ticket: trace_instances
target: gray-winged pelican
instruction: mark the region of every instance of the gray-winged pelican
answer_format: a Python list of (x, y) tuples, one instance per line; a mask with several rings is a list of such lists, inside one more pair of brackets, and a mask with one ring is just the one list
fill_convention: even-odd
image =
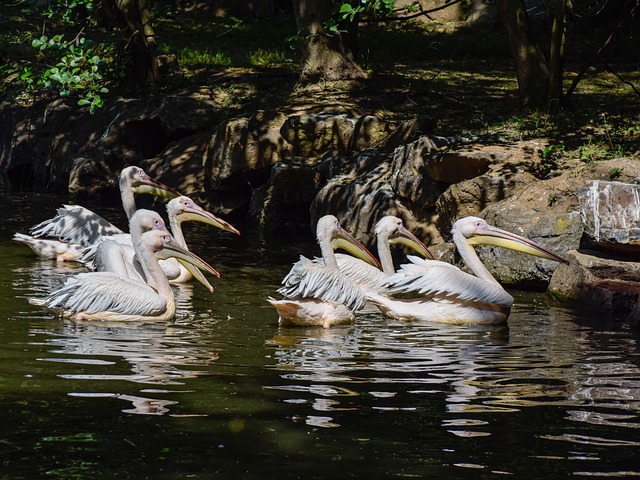
[(388, 317), (410, 320), (423, 320), (444, 323), (498, 324), (506, 322), (514, 299), (493, 277), (479, 259), (473, 247), (475, 245), (489, 245), (507, 248), (551, 260), (567, 263), (567, 261), (530, 240), (490, 225), (483, 219), (475, 217), (466, 217), (455, 222), (452, 230), (453, 240), (463, 260), (476, 276), (468, 274), (454, 266), (444, 262), (433, 260), (424, 260), (414, 256), (409, 256), (410, 263), (401, 266), (399, 271), (385, 280), (384, 284), (387, 289), (387, 294), (367, 292), (368, 299), (375, 303)]
[[(30, 230), (31, 235), (16, 233), (13, 239), (25, 244), (41, 257), (61, 261), (78, 261), (82, 256), (82, 250), (96, 242), (100, 236), (120, 234), (124, 232), (99, 215), (84, 207), (77, 205), (64, 205), (57, 210), (57, 215), (34, 226)], [(180, 195), (175, 190), (150, 178), (142, 168), (134, 166), (123, 168), (120, 174), (119, 185), (123, 207), (129, 221), (136, 210), (135, 194), (150, 194), (165, 198), (171, 198)]]
[(147, 279), (151, 279), (155, 288), (146, 283), (120, 276), (112, 272), (96, 272), (82, 273), (68, 280), (63, 287), (43, 299), (33, 299), (32, 303), (59, 311), (64, 315), (80, 320), (126, 321), (170, 320), (175, 315), (176, 307), (175, 299), (170, 285), (159, 264), (155, 254), (161, 251), (172, 255), (213, 274), (218, 275), (216, 271), (204, 261), (175, 242), (168, 232), (160, 230), (151, 230), (143, 233), (135, 244), (136, 254)]
[(327, 214), (318, 221), (316, 235), (322, 254), (323, 264), (315, 263), (302, 255), (282, 281), (284, 286), (277, 291), (285, 297), (281, 300), (267, 299), (279, 312), (279, 324), (283, 326), (320, 326), (327, 328), (335, 324), (348, 323), (354, 320), (354, 311), (362, 307), (366, 300), (364, 293), (356, 284), (339, 271), (334, 249), (343, 248), (373, 265), (380, 267), (379, 263), (365, 247), (344, 230), (335, 216)]

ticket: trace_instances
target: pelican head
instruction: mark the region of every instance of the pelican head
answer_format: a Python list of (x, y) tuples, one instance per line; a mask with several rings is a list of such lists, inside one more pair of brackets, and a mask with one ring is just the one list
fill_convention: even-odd
[(323, 239), (330, 239), (331, 247), (335, 250), (341, 248), (347, 251), (353, 255), (378, 268), (382, 268), (378, 260), (358, 241), (345, 230), (343, 228), (336, 217), (332, 215), (326, 215), (319, 219), (316, 230), (316, 234), (318, 243), (322, 243)]
[(155, 211), (144, 209), (140, 209), (135, 212), (130, 221), (130, 232), (133, 240), (134, 239), (140, 238), (140, 235), (145, 232), (151, 230), (158, 230), (168, 232), (164, 221), (160, 215)]
[(234, 227), (225, 221), (205, 210), (188, 197), (184, 196), (179, 196), (169, 201), (167, 205), (167, 211), (176, 218), (179, 222), (186, 221), (197, 221), (212, 225), (223, 230), (240, 235), (240, 232)]
[(401, 219), (397, 217), (388, 215), (379, 220), (375, 229), (376, 237), (391, 244), (399, 244), (407, 246), (425, 258), (432, 259), (436, 259), (433, 255), (423, 243), (418, 238), (405, 228)]
[(466, 217), (455, 222), (452, 229), (452, 233), (455, 237), (458, 235), (462, 235), (470, 246), (481, 245), (488, 245), (506, 248), (550, 260), (557, 261), (561, 263), (568, 264), (567, 260), (559, 256), (530, 240), (521, 236), (498, 228), (490, 225), (483, 219), (476, 217)]
[(164, 198), (172, 198), (180, 195), (178, 192), (163, 184), (152, 179), (142, 168), (135, 166), (131, 166), (123, 169), (120, 175), (119, 185), (121, 191), (128, 189), (132, 190), (135, 194), (150, 194)]
[(218, 277), (220, 276), (218, 272), (206, 262), (196, 255), (178, 244), (168, 232), (159, 230), (150, 230), (142, 234), (139, 241), (143, 242), (151, 248), (156, 254), (160, 258), (174, 257), (180, 261), (186, 262), (198, 268), (208, 272)]

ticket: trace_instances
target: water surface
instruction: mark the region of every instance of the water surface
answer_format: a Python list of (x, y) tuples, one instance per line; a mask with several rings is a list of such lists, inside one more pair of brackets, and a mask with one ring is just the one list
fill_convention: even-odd
[[(494, 478), (640, 477), (640, 376), (637, 331), (575, 311), (541, 294), (513, 292), (517, 301), (506, 328), (449, 326), (391, 321), (377, 314), (360, 315), (355, 324), (328, 329), (279, 329), (275, 310), (266, 302), (299, 253), (318, 254), (310, 240), (266, 240), (248, 231), (240, 238), (203, 226), (187, 226), (191, 248), (221, 272), (213, 297), (197, 284), (177, 288), (178, 316), (172, 323), (115, 323), (67, 321), (28, 303), (28, 298), (45, 296), (81, 269), (36, 258), (27, 248), (10, 240), (12, 235), (51, 215), (63, 198), (6, 193), (0, 204), (3, 217), (0, 240), (0, 359), (1, 478), (239, 478), (248, 479), (419, 478)], [(119, 209), (101, 209), (101, 213), (122, 223)]]

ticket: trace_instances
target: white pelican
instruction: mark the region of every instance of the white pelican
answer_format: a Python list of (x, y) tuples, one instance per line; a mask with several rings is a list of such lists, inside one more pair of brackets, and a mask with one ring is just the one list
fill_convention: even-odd
[[(109, 237), (104, 237), (96, 247), (91, 247), (93, 258), (91, 264), (94, 271), (108, 271), (132, 279), (145, 282), (154, 288), (153, 280), (145, 276), (133, 246), (144, 232), (151, 230), (159, 230), (169, 233), (163, 220), (157, 212), (140, 208), (133, 216), (130, 223), (130, 234), (122, 234)], [(160, 261), (160, 265), (165, 275), (169, 279), (178, 277), (183, 269), (191, 278), (195, 276), (212, 294), (214, 289), (201, 272), (197, 268), (181, 259), (177, 259), (170, 254), (166, 256), (164, 249), (155, 255)], [(188, 250), (184, 245), (174, 238), (179, 245)], [(130, 244), (122, 243), (127, 240)]]
[(355, 282), (365, 291), (370, 289), (380, 292), (384, 290), (383, 283), (387, 277), (395, 273), (390, 245), (395, 244), (405, 245), (418, 253), (422, 256), (430, 259), (434, 259), (433, 255), (421, 241), (405, 228), (401, 219), (395, 216), (388, 215), (379, 220), (375, 227), (378, 255), (382, 270), (373, 266), (369, 263), (363, 261), (359, 258), (349, 255), (337, 253), (336, 257), (339, 270)]
[[(181, 196), (173, 199), (167, 205), (167, 209), (170, 226), (171, 231), (176, 242), (186, 249), (188, 248), (181, 226), (182, 222), (187, 221), (196, 221), (208, 224), (229, 232), (240, 235), (240, 232), (230, 224), (207, 211), (185, 196)], [(179, 268), (179, 272), (178, 276), (169, 277), (171, 283), (182, 283), (190, 281), (193, 277), (192, 272), (174, 259), (167, 259), (166, 262), (172, 262)], [(163, 271), (166, 267), (162, 261)]]
[[(144, 271), (140, 263), (135, 258), (136, 253), (133, 244), (138, 241), (142, 234), (151, 230), (158, 230), (169, 233), (164, 221), (157, 212), (145, 209), (139, 209), (133, 215), (130, 222), (130, 234), (118, 234), (110, 236), (101, 237), (98, 244), (89, 248), (93, 256), (91, 264), (92, 270), (98, 272), (111, 272), (135, 280), (149, 283), (151, 279), (145, 278)], [(124, 243), (116, 239), (128, 238), (129, 244)], [(150, 282), (151, 287), (155, 286)]]
[[(26, 244), (37, 254), (42, 257), (59, 261), (78, 261), (82, 256), (82, 250), (96, 242), (100, 236), (120, 234), (124, 232), (99, 215), (81, 206), (75, 205), (64, 205), (57, 210), (57, 215), (34, 226), (30, 230), (31, 235), (16, 233), (13, 239)], [(150, 194), (165, 198), (171, 198), (180, 195), (176, 191), (150, 178), (142, 168), (133, 166), (122, 169), (119, 179), (119, 185), (123, 207), (129, 221), (136, 210), (136, 206), (134, 194)]]
[[(205, 210), (188, 197), (181, 196), (171, 199), (167, 204), (167, 211), (172, 234), (177, 243), (186, 249), (188, 248), (181, 225), (186, 221), (196, 221), (208, 224), (226, 231), (241, 235), (237, 229), (225, 221)], [(88, 267), (96, 271), (110, 270), (112, 251), (117, 248), (110, 244), (117, 242), (123, 245), (118, 255), (125, 255), (129, 262), (133, 262), (132, 234), (123, 234), (102, 237), (92, 246), (86, 249), (81, 260)], [(171, 283), (184, 283), (189, 281), (194, 277), (191, 271), (174, 258), (166, 258), (159, 263)], [(146, 230), (156, 227), (145, 222)], [(108, 241), (106, 247), (101, 245)], [(197, 277), (201, 282), (203, 278)], [(210, 285), (204, 284), (210, 289)]]
[(276, 300), (270, 297), (268, 301), (275, 307), (279, 314), (279, 324), (283, 326), (321, 326), (328, 329), (331, 325), (351, 322), (355, 319), (353, 311), (362, 307), (366, 300), (363, 291), (349, 279), (339, 271), (334, 249), (343, 248), (366, 261), (379, 267), (379, 263), (367, 249), (343, 229), (335, 216), (327, 214), (318, 221), (316, 233), (324, 264), (315, 263), (302, 255), (282, 281), (284, 286), (277, 291), (285, 297), (281, 300)]
[(170, 285), (159, 265), (156, 253), (162, 251), (181, 259), (213, 274), (219, 274), (205, 262), (176, 243), (168, 232), (160, 230), (151, 230), (143, 233), (135, 244), (136, 254), (144, 271), (146, 278), (151, 280), (155, 288), (146, 283), (120, 276), (112, 272), (96, 272), (82, 273), (68, 280), (63, 287), (43, 299), (33, 299), (32, 303), (59, 311), (64, 315), (80, 320), (126, 321), (170, 320), (174, 317), (176, 309), (175, 299)]
[[(408, 256), (411, 263), (403, 265), (399, 271), (385, 280), (384, 284), (387, 288), (387, 295), (369, 291), (366, 296), (388, 316), (392, 318), (411, 320), (423, 320), (444, 323), (500, 324), (506, 322), (514, 299), (493, 277), (479, 259), (473, 246), (483, 244), (507, 248), (551, 260), (567, 263), (567, 261), (537, 244), (523, 237), (489, 225), (485, 220), (475, 217), (467, 217), (456, 221), (452, 229), (453, 240), (463, 260), (476, 276), (469, 274), (447, 263), (433, 260), (424, 260), (414, 256)], [(401, 298), (393, 297), (400, 293)]]

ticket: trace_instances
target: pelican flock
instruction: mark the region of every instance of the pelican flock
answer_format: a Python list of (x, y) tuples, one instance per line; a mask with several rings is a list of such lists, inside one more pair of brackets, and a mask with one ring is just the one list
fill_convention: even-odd
[[(325, 328), (354, 321), (365, 305), (373, 306), (389, 318), (444, 323), (501, 324), (507, 321), (514, 299), (499, 283), (481, 262), (474, 249), (477, 244), (507, 248), (561, 263), (568, 263), (565, 259), (524, 237), (498, 228), (477, 217), (466, 217), (455, 222), (452, 229), (453, 241), (463, 261), (473, 274), (467, 273), (448, 263), (436, 260), (427, 247), (394, 216), (385, 216), (376, 225), (375, 231), (379, 261), (357, 240), (343, 228), (335, 215), (326, 215), (317, 222), (316, 237), (322, 257), (312, 260), (302, 255), (282, 281), (281, 299), (267, 298), (278, 314), (280, 326), (317, 326)], [(31, 227), (29, 236), (17, 233), (13, 239), (28, 245), (38, 256), (59, 261), (82, 261), (91, 271), (73, 276), (60, 288), (44, 298), (30, 299), (32, 303), (51, 309), (78, 320), (170, 320), (176, 313), (176, 304), (171, 285), (196, 278), (212, 293), (213, 288), (203, 273), (219, 276), (219, 272), (189, 250), (182, 227), (184, 221), (200, 221), (239, 236), (236, 228), (202, 208), (189, 198), (150, 178), (143, 169), (133, 166), (122, 170), (119, 179), (122, 203), (128, 219), (130, 234), (125, 233), (97, 214), (81, 206), (63, 205), (55, 217)], [(135, 194), (146, 193), (172, 199), (166, 204), (171, 233), (158, 212), (136, 208)], [(390, 248), (396, 244), (408, 247), (421, 256), (407, 255), (408, 262), (395, 269)], [(336, 253), (337, 248), (346, 250), (349, 254)]]
[[(166, 206), (171, 232), (175, 240), (184, 248), (189, 249), (182, 229), (182, 223), (188, 221), (195, 221), (211, 225), (225, 231), (240, 235), (239, 231), (227, 222), (205, 210), (188, 197), (184, 196), (179, 196), (170, 200)], [(111, 252), (117, 248), (112, 243), (117, 243), (121, 245), (119, 253), (125, 256), (129, 264), (133, 263), (134, 252), (132, 238), (132, 234), (121, 233), (107, 236), (102, 236), (91, 246), (86, 249), (80, 261), (89, 268), (99, 272), (111, 268), (110, 261)], [(194, 274), (189, 266), (184, 266), (174, 258), (170, 257), (159, 262), (162, 268), (171, 283), (184, 283), (193, 279)], [(210, 289), (210, 285), (207, 285), (201, 277), (197, 278)]]
[(413, 250), (423, 257), (431, 259), (435, 258), (425, 245), (412, 233), (404, 227), (403, 221), (399, 217), (389, 215), (382, 218), (376, 225), (375, 230), (380, 268), (351, 255), (337, 253), (336, 257), (339, 270), (357, 284), (366, 292), (370, 291), (381, 292), (385, 290), (384, 283), (387, 277), (395, 273), (395, 269), (390, 246), (396, 244), (405, 246)]

